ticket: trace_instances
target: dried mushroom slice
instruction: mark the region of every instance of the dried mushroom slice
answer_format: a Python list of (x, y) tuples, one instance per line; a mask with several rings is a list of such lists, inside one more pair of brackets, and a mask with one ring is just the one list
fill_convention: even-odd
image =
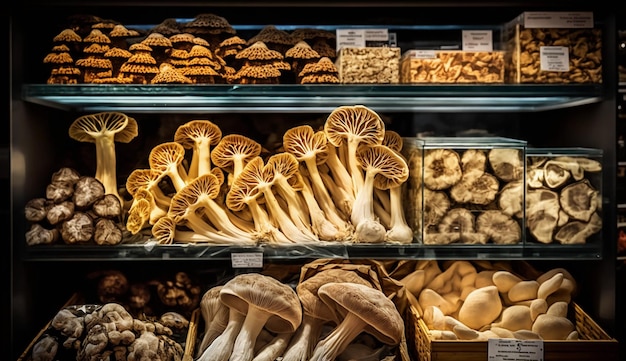
[(585, 157), (579, 157), (562, 156), (554, 158), (556, 161), (575, 162), (586, 172), (598, 172), (602, 170), (602, 163), (596, 160)]
[[(93, 238), (97, 245), (115, 245), (121, 242), (123, 237), (121, 229), (116, 222), (111, 219), (105, 218), (100, 218), (95, 222), (94, 229), (94, 233)], [(118, 199), (114, 196), (115, 200)]]
[(564, 185), (569, 181), (572, 176), (569, 168), (569, 164), (564, 162), (559, 162), (551, 160), (546, 162), (543, 168), (543, 178), (545, 183), (549, 188), (554, 189), (559, 188)]
[(588, 180), (585, 179), (578, 182), (570, 184), (561, 190), (559, 200), (562, 208), (568, 215), (574, 219), (588, 222), (597, 209), (599, 201), (599, 191), (594, 188)]
[(521, 239), (521, 228), (518, 222), (501, 211), (497, 210), (487, 210), (479, 215), (476, 220), (477, 231), (484, 234), (488, 235), (491, 240), (496, 244), (513, 244), (518, 243)]
[(562, 244), (585, 244), (588, 238), (602, 229), (602, 218), (597, 213), (593, 213), (589, 222), (573, 221), (560, 228), (554, 238)]
[(465, 173), (461, 180), (450, 189), (450, 195), (453, 200), (459, 203), (468, 203), (480, 205), (487, 205), (495, 200), (499, 190), (499, 182), (497, 178), (491, 174), (485, 173), (476, 178), (470, 175), (466, 178)]
[(524, 182), (520, 180), (508, 183), (501, 189), (498, 199), (498, 207), (506, 214), (511, 217), (522, 218), (524, 209)]
[(49, 200), (45, 198), (39, 197), (41, 198), (35, 198), (28, 201), (25, 206), (25, 219), (30, 222), (40, 222), (46, 219), (46, 215), (49, 208), (53, 203)]
[(445, 216), (442, 219), (438, 226), (439, 233), (450, 235), (451, 242), (463, 241), (463, 235), (475, 233), (475, 217), (470, 210), (463, 208), (453, 208), (447, 212)]
[(425, 186), (432, 190), (443, 190), (449, 188), (461, 180), (463, 173), (461, 167), (461, 160), (459, 155), (456, 151), (449, 149), (431, 149), (425, 151), (423, 170), (423, 181)]
[(529, 188), (539, 188), (543, 187), (544, 183), (544, 169), (541, 167), (530, 167), (527, 171), (526, 181)]
[(451, 207), (451, 202), (446, 193), (442, 191), (432, 191), (428, 189), (424, 189), (423, 193), (424, 201), (423, 203), (424, 207), (423, 215), (425, 227), (438, 225)]
[(531, 235), (538, 241), (542, 243), (548, 244), (553, 241), (553, 235), (560, 218), (561, 208), (559, 202), (559, 196), (556, 192), (546, 189), (539, 189), (537, 190), (529, 190), (526, 196), (526, 219), (527, 227)]
[(84, 243), (92, 239), (94, 232), (94, 224), (92, 218), (87, 213), (81, 212), (75, 212), (71, 218), (63, 222), (61, 228), (61, 236), (64, 242), (68, 244)]
[(488, 155), (488, 159), (495, 176), (504, 181), (508, 182), (522, 179), (524, 171), (524, 163), (522, 157), (522, 152), (520, 149), (510, 148), (494, 148), (489, 151)]

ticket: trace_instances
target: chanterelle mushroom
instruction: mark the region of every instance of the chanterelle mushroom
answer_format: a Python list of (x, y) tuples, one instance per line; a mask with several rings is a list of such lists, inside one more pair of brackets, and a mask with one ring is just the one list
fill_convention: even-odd
[(401, 342), (404, 332), (404, 322), (395, 305), (381, 290), (360, 284), (341, 282), (326, 283), (318, 289), (318, 295), (336, 314), (341, 321), (328, 336), (318, 342), (309, 361), (334, 360), (360, 333), (365, 332), (369, 333), (385, 344), (395, 346)]
[(69, 129), (69, 136), (78, 141), (95, 143), (96, 149), (96, 171), (95, 178), (99, 180), (103, 185), (107, 194), (114, 194), (123, 202), (122, 198), (119, 196), (117, 188), (116, 165), (115, 142), (128, 143), (138, 135), (138, 127), (135, 119), (120, 112), (99, 112), (101, 113), (90, 114), (79, 117), (72, 123)]
[(235, 341), (230, 361), (252, 361), (255, 340), (264, 327), (270, 331), (277, 333), (294, 332), (300, 325), (302, 318), (302, 310), (299, 298), (294, 290), (289, 286), (269, 276), (257, 273), (249, 273), (236, 276), (225, 284), (220, 292), (220, 299), (228, 306), (246, 315), (243, 325)]

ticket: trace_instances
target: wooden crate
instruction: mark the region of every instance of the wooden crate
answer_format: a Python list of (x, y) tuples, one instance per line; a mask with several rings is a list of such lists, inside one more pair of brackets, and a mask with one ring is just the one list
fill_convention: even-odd
[[(618, 342), (612, 338), (576, 303), (572, 302), (570, 306), (579, 336), (579, 340), (574, 341), (544, 340), (544, 361), (588, 361), (600, 358), (604, 361), (618, 360)], [(484, 341), (446, 340), (430, 340), (430, 332), (419, 311), (419, 305), (411, 304), (406, 324), (409, 351), (412, 360), (427, 361), (484, 361), (488, 359), (488, 343)]]
[[(199, 309), (193, 310), (189, 325), (189, 327), (184, 348), (183, 361), (189, 361), (193, 360), (193, 349), (195, 346), (195, 338), (191, 336), (196, 334), (196, 330), (199, 316)], [(33, 347), (50, 328), (52, 320), (50, 320), (38, 333), (32, 340), (16, 361), (32, 361), (32, 351)], [(79, 293), (74, 293), (61, 308), (62, 309), (75, 305), (85, 304), (85, 298)], [(186, 357), (189, 354), (191, 358)]]

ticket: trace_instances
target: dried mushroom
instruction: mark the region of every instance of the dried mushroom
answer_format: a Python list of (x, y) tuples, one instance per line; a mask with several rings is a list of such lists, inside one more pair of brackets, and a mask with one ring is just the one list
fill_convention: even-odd
[(68, 244), (86, 243), (91, 240), (94, 234), (94, 223), (92, 217), (83, 212), (75, 212), (72, 217), (61, 224), (61, 236), (64, 242)]
[(298, 76), (306, 65), (312, 63), (316, 63), (320, 59), (320, 55), (316, 51), (311, 48), (309, 44), (304, 41), (299, 41), (292, 47), (288, 49), (285, 53), (285, 59), (291, 63), (291, 68), (293, 72)]
[(579, 220), (584, 222), (588, 222), (597, 209), (599, 201), (598, 202), (599, 193), (586, 178), (584, 180), (571, 184), (563, 188), (560, 193), (559, 200), (562, 208), (568, 215), (574, 219)]
[(27, 221), (32, 222), (40, 222), (46, 219), (46, 217), (49, 207), (54, 203), (45, 198), (35, 198), (28, 201), (25, 206), (25, 217)]
[(277, 28), (273, 25), (267, 25), (262, 29), (255, 35), (249, 39), (246, 44), (251, 45), (258, 42), (262, 42), (266, 44), (270, 49), (275, 50), (282, 54), (283, 54), (296, 43), (293, 37), (287, 31), (281, 30)]
[(493, 148), (488, 153), (488, 159), (494, 175), (503, 181), (508, 182), (522, 179), (524, 172), (524, 165), (523, 154), (521, 150), (514, 148)]
[(158, 64), (167, 61), (172, 45), (171, 41), (164, 35), (156, 32), (152, 32), (144, 38), (141, 42), (142, 43), (149, 46), (152, 50), (151, 54)]
[(189, 84), (193, 83), (191, 79), (183, 74), (183, 73), (170, 64), (164, 63), (159, 67), (159, 73), (155, 77), (150, 80), (151, 84)]
[(599, 232), (602, 228), (602, 218), (597, 213), (593, 213), (588, 222), (574, 221), (568, 223), (559, 229), (554, 238), (562, 244), (584, 244), (590, 236)]
[(423, 170), (423, 181), (425, 186), (432, 190), (444, 190), (451, 187), (461, 180), (463, 174), (461, 166), (461, 160), (459, 155), (455, 150), (439, 148), (441, 149), (430, 149), (425, 151)]
[(561, 207), (559, 203), (559, 195), (553, 191), (545, 189), (528, 190), (526, 197), (526, 221), (528, 229), (533, 237), (542, 243), (550, 244), (553, 240), (553, 236), (559, 221)]
[(58, 228), (54, 228), (48, 229), (38, 223), (33, 223), (30, 228), (25, 234), (26, 244), (30, 246), (39, 245), (52, 244), (57, 242), (60, 238), (60, 234)]
[(118, 224), (114, 221), (110, 219), (106, 218), (98, 218), (95, 222), (94, 226), (94, 230), (93, 239), (97, 245), (116, 245), (121, 243), (123, 236), (122, 231)]
[(521, 239), (521, 228), (518, 222), (504, 213), (498, 210), (487, 210), (480, 214), (476, 219), (476, 227), (477, 231), (486, 235), (496, 244), (513, 244), (518, 243)]
[(226, 18), (212, 13), (204, 13), (196, 15), (190, 22), (182, 24), (181, 31), (190, 33), (207, 41), (213, 49), (222, 41), (224, 37), (227, 37), (235, 34), (236, 30), (232, 27)]

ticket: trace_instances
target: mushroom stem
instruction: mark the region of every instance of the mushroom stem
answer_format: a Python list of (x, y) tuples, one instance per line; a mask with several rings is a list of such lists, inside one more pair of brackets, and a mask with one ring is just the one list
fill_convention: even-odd
[(229, 319), (226, 327), (222, 333), (206, 348), (202, 354), (196, 361), (228, 361), (231, 356), (235, 341), (243, 325), (245, 315), (231, 308), (229, 311)]
[(106, 194), (112, 194), (117, 195), (118, 199), (122, 200), (118, 193), (117, 186), (115, 144), (113, 138), (103, 136), (95, 138), (96, 154), (96, 169), (95, 178), (99, 180), (104, 186)]
[(321, 319), (313, 317), (305, 313), (303, 316), (302, 323), (293, 336), (287, 349), (283, 355), (282, 361), (307, 361), (309, 358), (315, 345), (321, 334), (323, 324), (325, 321)]
[(254, 356), (254, 345), (258, 336), (271, 314), (251, 304), (250, 303), (243, 325), (236, 338), (231, 356), (229, 361), (251, 361)]
[(413, 232), (411, 228), (407, 223), (404, 215), (404, 211), (402, 207), (402, 193), (400, 185), (390, 188), (390, 210), (391, 220), (390, 227), (386, 234), (386, 241), (406, 244), (407, 243), (411, 243), (413, 239)]
[(366, 324), (361, 318), (352, 313), (347, 313), (344, 319), (333, 330), (329, 335), (317, 344), (309, 361), (318, 361), (335, 360), (358, 335), (363, 331)]
[(382, 241), (387, 230), (375, 219), (373, 195), (375, 172), (366, 172), (363, 185), (358, 192), (352, 209), (351, 220), (354, 225), (356, 225), (356, 233), (357, 241), (376, 242)]

